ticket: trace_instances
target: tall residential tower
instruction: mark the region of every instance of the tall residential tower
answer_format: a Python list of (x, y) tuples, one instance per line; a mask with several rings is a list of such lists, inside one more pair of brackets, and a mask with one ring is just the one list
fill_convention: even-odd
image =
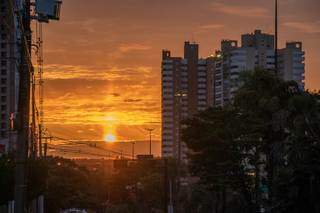
[[(215, 60), (214, 83), (214, 104), (217, 106), (224, 106), (230, 102), (241, 85), (241, 81), (239, 79), (240, 72), (253, 70), (257, 68), (267, 70), (274, 73), (275, 66), (274, 35), (262, 33), (262, 30), (255, 30), (255, 33), (242, 35), (241, 46), (238, 45), (238, 41), (234, 40), (222, 40), (220, 50), (216, 52)], [(278, 72), (279, 77), (287, 81), (291, 81), (292, 80), (297, 82), (301, 89), (304, 89), (304, 75), (305, 71), (304, 58), (304, 53), (301, 42), (288, 42), (285, 48), (278, 50)]]
[[(185, 42), (184, 53), (184, 57), (172, 57), (170, 51), (164, 50), (162, 54), (162, 156), (177, 158), (182, 155), (182, 159), (186, 158), (187, 148), (185, 144), (181, 141), (181, 121), (211, 106), (224, 106), (231, 102), (234, 96), (241, 85), (240, 76), (241, 72), (253, 70), (258, 68), (274, 72), (275, 68), (275, 40), (273, 35), (264, 33), (260, 30), (255, 30), (254, 33), (241, 35), (241, 45), (235, 40), (222, 40), (220, 50), (216, 51), (215, 55), (204, 59), (199, 57), (199, 45), (194, 43)], [(301, 42), (288, 42), (285, 48), (278, 50), (278, 75), (285, 80), (293, 80), (297, 82), (301, 89), (304, 89), (304, 75), (305, 71), (304, 58), (304, 53)]]
[(279, 76), (286, 81), (296, 81), (301, 89), (304, 90), (305, 88), (305, 63), (304, 65), (305, 57), (305, 53), (302, 49), (302, 42), (287, 42), (285, 48), (281, 49), (278, 51), (279, 71)]
[(186, 118), (196, 113), (201, 110), (205, 110), (208, 107), (213, 105), (213, 75), (214, 64), (212, 58), (204, 59), (199, 59), (199, 48), (198, 44), (187, 42), (185, 42), (184, 51), (184, 57), (172, 57), (170, 51), (166, 50), (163, 51), (162, 60), (162, 156), (175, 158), (186, 159), (187, 146), (181, 141), (181, 121)]

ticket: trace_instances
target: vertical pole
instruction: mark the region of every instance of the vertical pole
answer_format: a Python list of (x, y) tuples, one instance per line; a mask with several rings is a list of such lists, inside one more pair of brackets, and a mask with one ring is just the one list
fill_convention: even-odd
[(275, 0), (275, 72), (277, 76), (279, 74), (278, 65), (278, 0)]
[(169, 185), (170, 192), (169, 190), (170, 194), (170, 199), (168, 209), (168, 213), (172, 213), (174, 212), (173, 203), (173, 187), (172, 180), (170, 180)]
[(42, 194), (38, 199), (39, 205), (38, 203), (39, 207), (38, 205), (39, 212), (37, 213), (44, 213), (44, 197)]
[(45, 138), (44, 151), (44, 156), (46, 159), (47, 155), (47, 149), (48, 145), (47, 138)]
[(42, 149), (43, 143), (42, 145), (43, 140), (42, 140), (44, 129), (44, 105), (43, 107), (44, 101), (44, 89), (43, 70), (43, 49), (42, 30), (42, 23), (39, 23), (39, 28), (37, 36), (38, 38), (38, 58), (37, 62), (38, 64), (38, 68), (39, 82), (38, 80), (39, 86), (39, 93), (38, 91), (39, 99), (39, 113), (40, 117), (39, 132), (39, 150), (41, 150), (40, 155), (41, 157), (42, 155)]
[(38, 149), (39, 153), (38, 153), (41, 158), (42, 156), (42, 138), (43, 140), (42, 126), (40, 123), (38, 126), (39, 131), (38, 135), (39, 133), (39, 142), (38, 147), (39, 145)]
[(31, 90), (32, 94), (31, 104), (32, 108), (32, 123), (31, 130), (32, 128), (31, 135), (31, 149), (32, 157), (35, 158), (37, 157), (37, 145), (36, 128), (36, 111), (35, 107), (36, 103), (35, 93), (35, 77), (33, 69), (31, 74), (32, 80), (32, 86)]
[(151, 157), (152, 154), (152, 130), (149, 130), (150, 141), (149, 144), (149, 153)]
[(135, 158), (135, 142), (132, 142), (132, 160), (136, 159)]
[(167, 213), (168, 213), (168, 206), (169, 208), (168, 203), (168, 159), (165, 158), (164, 161), (164, 212)]
[(145, 128), (145, 130), (149, 132), (149, 155), (152, 155), (152, 131), (156, 130), (153, 128)]
[(12, 154), (14, 152), (13, 147), (14, 147), (13, 144), (12, 135), (15, 128), (14, 121), (15, 117), (14, 119), (14, 113), (10, 113), (10, 124), (9, 139), (9, 153)]
[(177, 185), (176, 192), (176, 208), (177, 212), (180, 212), (180, 190), (181, 182), (180, 184), (181, 174), (181, 136), (181, 130), (182, 112), (182, 98), (183, 94), (184, 93), (180, 92), (177, 97), (178, 97), (178, 135), (177, 140), (178, 138), (178, 149), (177, 168), (177, 176), (176, 187)]
[(26, 213), (26, 194), (27, 190), (26, 181), (26, 173), (28, 153), (29, 120), (30, 96), (30, 64), (31, 62), (29, 56), (31, 56), (31, 40), (30, 17), (30, 0), (25, 0), (23, 15), (21, 18), (23, 23), (21, 27), (23, 28), (22, 34), (21, 59), (19, 89), (18, 114), (18, 122), (19, 124), (17, 128), (18, 132), (18, 137), (16, 149), (15, 164), (15, 187), (14, 191), (15, 205), (15, 213)]

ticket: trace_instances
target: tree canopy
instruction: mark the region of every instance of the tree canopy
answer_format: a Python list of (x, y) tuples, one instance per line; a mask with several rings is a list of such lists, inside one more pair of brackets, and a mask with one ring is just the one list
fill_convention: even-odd
[(213, 192), (225, 197), (218, 209), (226, 213), (226, 203), (235, 200), (242, 200), (237, 212), (254, 212), (260, 209), (262, 204), (268, 212), (320, 212), (319, 206), (316, 195), (320, 193), (320, 135), (320, 94), (301, 91), (295, 82), (284, 82), (268, 71), (257, 70), (252, 72), (246, 72), (241, 78), (242, 82), (241, 87), (235, 95), (232, 102), (227, 106), (208, 109), (184, 122), (185, 126), (183, 133), (183, 139), (190, 149), (190, 169), (193, 174), (200, 177), (202, 182)]

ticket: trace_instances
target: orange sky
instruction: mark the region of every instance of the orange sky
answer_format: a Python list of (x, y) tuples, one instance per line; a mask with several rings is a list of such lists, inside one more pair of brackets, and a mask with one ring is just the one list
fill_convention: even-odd
[[(183, 44), (185, 40), (197, 41), (200, 45), (200, 54), (204, 57), (212, 53), (218, 48), (221, 39), (240, 39), (240, 35), (258, 28), (269, 33), (273, 33), (273, 1), (256, 0), (100, 0), (64, 0), (61, 20), (45, 26), (45, 89), (45, 120), (47, 126), (53, 134), (64, 138), (81, 139), (103, 139), (106, 134), (114, 134), (118, 140), (144, 140), (149, 138), (143, 128), (151, 126), (157, 127), (154, 137), (159, 141), (160, 135), (160, 125), (148, 122), (160, 122), (160, 76), (161, 50), (165, 48), (172, 50), (175, 55), (182, 55)], [(320, 0), (280, 0), (281, 16), (280, 43), (283, 47), (285, 40), (299, 40), (303, 41), (306, 54), (306, 86), (310, 89), (320, 89), (320, 71), (316, 68), (320, 67)]]

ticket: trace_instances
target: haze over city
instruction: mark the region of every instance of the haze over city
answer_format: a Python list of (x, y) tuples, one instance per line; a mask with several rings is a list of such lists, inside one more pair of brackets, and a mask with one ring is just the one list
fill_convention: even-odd
[[(273, 2), (258, 0), (228, 0), (223, 1), (203, 0), (168, 0), (160, 1), (138, 0), (125, 0), (121, 1), (113, 0), (93, 0), (89, 3), (83, 0), (66, 0), (62, 10), (63, 16), (59, 22), (44, 26), (45, 53), (45, 123), (52, 133), (61, 137), (71, 139), (88, 139), (103, 140), (108, 136), (112, 135), (113, 139), (118, 141), (131, 140), (148, 140), (148, 134), (143, 128), (151, 126), (156, 127), (153, 137), (157, 142), (161, 139), (161, 124), (161, 108), (160, 104), (161, 90), (161, 49), (170, 49), (173, 55), (182, 55), (184, 41), (194, 41), (200, 44), (200, 55), (205, 58), (219, 48), (221, 39), (233, 39), (240, 40), (240, 35), (259, 29), (270, 34), (274, 33)], [(295, 0), (284, 0), (279, 2), (279, 47), (284, 47), (287, 40), (303, 41), (303, 48), (306, 53), (306, 88), (312, 90), (320, 89), (320, 73), (318, 69), (320, 62), (318, 58), (320, 51), (320, 23), (319, 14), (320, 2), (316, 0), (299, 1)], [(160, 148), (158, 144), (156, 153), (160, 153)]]
[(0, 213), (237, 213), (320, 213), (320, 72), (320, 0), (77, 0), (0, 0)]

